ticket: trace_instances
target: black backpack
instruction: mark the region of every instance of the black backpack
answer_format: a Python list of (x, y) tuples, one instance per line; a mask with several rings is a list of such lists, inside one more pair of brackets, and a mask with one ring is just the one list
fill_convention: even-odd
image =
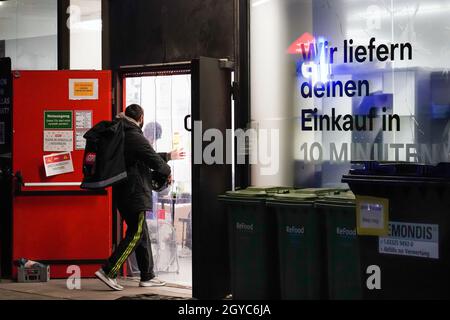
[(124, 135), (123, 122), (119, 120), (114, 121), (103, 121), (97, 124), (84, 135), (86, 142), (86, 146), (83, 159), (83, 180), (81, 186), (82, 189), (97, 190), (111, 186), (127, 178), (127, 175), (124, 156)]

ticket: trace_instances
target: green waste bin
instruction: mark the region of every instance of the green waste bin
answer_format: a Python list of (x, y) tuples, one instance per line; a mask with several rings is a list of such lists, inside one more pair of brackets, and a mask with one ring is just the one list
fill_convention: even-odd
[(326, 286), (325, 271), (323, 255), (323, 246), (321, 230), (323, 221), (314, 206), (314, 202), (318, 198), (316, 194), (312, 194), (297, 192), (292, 192), (288, 194), (275, 194), (272, 199), (267, 199), (267, 206), (273, 208), (276, 214), (279, 258), (279, 271), (281, 299), (298, 300), (308, 299), (313, 300), (322, 299), (326, 297)]
[(225, 195), (219, 196), (219, 200), (226, 206), (228, 218), (231, 280), (231, 287), (233, 298), (238, 300), (251, 299), (263, 300), (272, 299), (279, 299), (279, 288), (277, 259), (277, 249), (275, 223), (275, 216), (266, 205), (266, 201), (274, 189), (254, 188), (230, 192)]
[(362, 299), (361, 276), (360, 270), (359, 247), (359, 243), (356, 231), (356, 212), (355, 197), (352, 192), (343, 192), (326, 196), (316, 202), (319, 213), (324, 215), (325, 219), (326, 249), (328, 285), (328, 298), (334, 300), (353, 300)]

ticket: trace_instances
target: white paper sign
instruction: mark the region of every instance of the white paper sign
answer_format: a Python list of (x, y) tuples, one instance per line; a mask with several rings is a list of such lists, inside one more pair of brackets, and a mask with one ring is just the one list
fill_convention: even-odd
[(88, 129), (92, 128), (92, 111), (75, 111), (75, 117), (76, 129)]
[(409, 223), (389, 222), (389, 237), (379, 237), (379, 253), (406, 256), (412, 256), (431, 259), (439, 259), (439, 226), (435, 224), (415, 224)]
[(86, 139), (83, 137), (87, 130), (83, 131), (79, 130), (77, 130), (75, 134), (76, 138), (75, 139), (75, 149), (78, 150), (84, 150), (86, 146)]
[(43, 157), (46, 175), (48, 177), (72, 172), (74, 171), (72, 158), (70, 152), (63, 153), (47, 155)]
[(99, 96), (98, 91), (99, 86), (98, 79), (69, 79), (69, 100), (98, 100)]
[(65, 151), (68, 152), (73, 151), (73, 131), (65, 131), (46, 130), (44, 133), (44, 152), (61, 152)]

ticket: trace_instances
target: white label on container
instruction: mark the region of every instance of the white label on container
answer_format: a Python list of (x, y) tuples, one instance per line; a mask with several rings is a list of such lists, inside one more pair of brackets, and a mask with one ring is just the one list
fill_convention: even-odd
[(432, 259), (439, 259), (439, 226), (435, 224), (417, 224), (409, 223), (389, 222), (389, 237), (379, 237), (379, 253), (408, 256)]
[(365, 202), (361, 202), (360, 207), (360, 213), (361, 211), (360, 220), (361, 218), (360, 225), (362, 228), (381, 229), (384, 227), (384, 208), (382, 204), (376, 203)]

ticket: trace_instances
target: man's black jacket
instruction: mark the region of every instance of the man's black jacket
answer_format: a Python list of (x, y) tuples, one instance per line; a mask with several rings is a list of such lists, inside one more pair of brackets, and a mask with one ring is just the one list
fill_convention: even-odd
[(171, 175), (171, 168), (166, 162), (169, 158), (167, 154), (157, 154), (144, 136), (142, 130), (135, 122), (128, 120), (128, 118), (124, 118), (118, 121), (123, 121), (125, 134), (124, 151), (127, 175), (127, 179), (113, 187), (114, 196), (117, 201), (119, 211), (124, 212), (138, 212), (152, 209), (152, 178), (151, 169), (167, 176)]

